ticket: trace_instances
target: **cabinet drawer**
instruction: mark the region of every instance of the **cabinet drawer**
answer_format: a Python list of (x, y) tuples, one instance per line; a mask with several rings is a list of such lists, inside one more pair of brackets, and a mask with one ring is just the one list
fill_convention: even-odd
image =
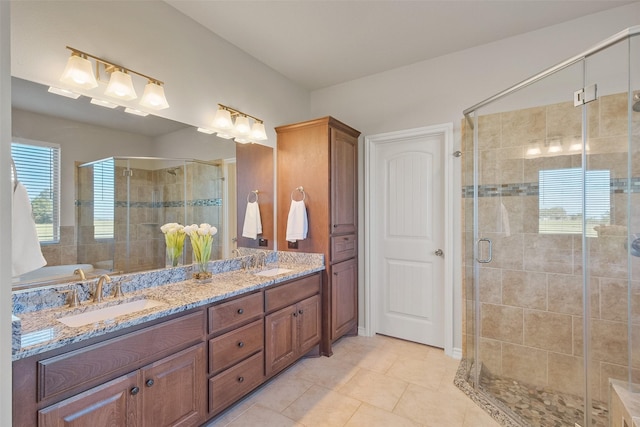
[(263, 295), (261, 291), (250, 295), (239, 298), (234, 300), (210, 307), (208, 311), (209, 334), (214, 334), (231, 329), (255, 318), (263, 314)]
[(355, 234), (349, 234), (351, 235), (337, 236), (331, 238), (331, 257), (330, 262), (332, 263), (356, 257), (357, 251), (357, 239)]
[(216, 414), (262, 383), (264, 378), (263, 367), (263, 353), (262, 351), (246, 360), (214, 377), (209, 380), (209, 411)]
[(315, 274), (311, 276), (301, 278), (275, 288), (265, 291), (265, 309), (267, 312), (287, 306), (295, 303), (320, 292), (321, 284), (321, 278), (320, 274)]
[(213, 339), (209, 340), (209, 373), (216, 373), (231, 366), (257, 351), (262, 350), (264, 341), (264, 326), (263, 318), (259, 320)]
[(193, 343), (202, 342), (204, 335), (204, 311), (200, 311), (144, 329), (38, 362), (38, 400), (46, 399), (76, 387), (94, 385), (100, 380), (109, 380), (110, 376), (128, 369), (133, 370), (152, 360), (180, 350)]

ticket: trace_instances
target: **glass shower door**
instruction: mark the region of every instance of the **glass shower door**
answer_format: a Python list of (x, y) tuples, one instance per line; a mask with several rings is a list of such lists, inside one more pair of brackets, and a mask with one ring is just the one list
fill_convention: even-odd
[(474, 180), (473, 193), (474, 233), (473, 243), (474, 347), (474, 370), (476, 386), (522, 425), (546, 426), (584, 424), (584, 378), (581, 323), (583, 314), (582, 240), (583, 236), (582, 169), (582, 107), (573, 107), (574, 92), (583, 86), (583, 63), (578, 63), (477, 110), (475, 125), (477, 140), (473, 151)]

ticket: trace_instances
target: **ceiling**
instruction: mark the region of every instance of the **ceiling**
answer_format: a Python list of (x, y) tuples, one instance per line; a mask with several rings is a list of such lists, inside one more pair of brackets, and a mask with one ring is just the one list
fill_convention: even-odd
[(268, 0), (256, 1), (166, 0), (164, 1), (229, 42), (303, 87), (314, 90), (422, 61), (574, 19), (634, 2), (622, 0), (554, 0), (424, 0), (420, 1), (392, 0), (377, 1), (365, 0), (310, 0), (282, 1)]

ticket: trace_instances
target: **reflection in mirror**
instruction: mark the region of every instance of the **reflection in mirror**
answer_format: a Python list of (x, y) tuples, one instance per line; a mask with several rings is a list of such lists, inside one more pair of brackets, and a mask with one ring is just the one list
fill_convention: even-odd
[[(165, 240), (160, 228), (164, 223), (190, 224), (195, 223), (208, 223), (222, 230), (223, 183), (222, 162), (209, 162), (187, 159), (113, 157), (79, 165), (77, 183), (78, 261), (83, 264), (90, 264), (95, 268), (115, 273), (165, 268)], [(220, 259), (222, 254), (221, 239), (214, 239), (211, 259)], [(191, 249), (187, 240), (179, 265), (191, 263)]]
[[(55, 226), (59, 228), (58, 238), (41, 246), (48, 265), (41, 270), (13, 279), (14, 289), (79, 280), (80, 276), (73, 272), (80, 268), (89, 279), (104, 271), (123, 272), (140, 271), (164, 267), (164, 237), (159, 227), (167, 222), (194, 223), (207, 222), (218, 227), (213, 258), (219, 258), (232, 249), (225, 247), (236, 238), (235, 225), (231, 230), (224, 226), (224, 218), (236, 218), (236, 206), (224, 202), (229, 194), (235, 195), (235, 143), (199, 133), (192, 126), (153, 116), (141, 117), (127, 114), (120, 108), (112, 110), (90, 104), (88, 98), (70, 99), (46, 92), (48, 87), (12, 77), (12, 132), (15, 140), (45, 142), (60, 146), (60, 172), (58, 222)], [(111, 184), (111, 215), (105, 219), (104, 211), (97, 212), (94, 194), (104, 198), (109, 190), (104, 171), (100, 176), (104, 187), (98, 187), (91, 171), (100, 163), (103, 168), (108, 162), (106, 158), (113, 162)], [(185, 244), (184, 264), (191, 264), (190, 248)], [(133, 176), (122, 175), (124, 170), (132, 170)]]

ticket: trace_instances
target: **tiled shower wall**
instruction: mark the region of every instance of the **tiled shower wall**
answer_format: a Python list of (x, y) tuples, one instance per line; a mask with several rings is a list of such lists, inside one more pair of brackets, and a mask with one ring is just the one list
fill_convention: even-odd
[[(572, 143), (581, 141), (581, 108), (575, 108), (571, 102), (545, 106), (480, 116), (478, 121), (479, 147), (479, 236), (493, 240), (493, 262), (481, 265), (479, 284), (479, 325), (475, 325), (473, 274), (473, 139), (468, 125), (463, 134), (463, 189), (465, 268), (465, 335), (463, 344), (465, 357), (473, 359), (474, 326), (480, 329), (479, 360), (489, 373), (529, 384), (577, 395), (583, 395), (583, 250), (581, 234), (539, 234), (538, 171), (545, 169), (581, 167), (581, 153), (542, 157), (526, 156), (533, 143), (548, 148), (552, 143), (561, 142), (564, 154), (568, 152)], [(627, 280), (640, 277), (640, 258), (628, 257), (626, 248), (628, 201), (631, 208), (631, 233), (640, 232), (640, 182), (634, 178), (630, 195), (626, 187), (628, 148), (628, 94), (603, 96), (588, 105), (588, 148), (587, 169), (611, 170), (611, 224), (601, 228), (596, 236), (587, 238), (589, 283), (591, 299), (591, 365), (589, 369), (592, 399), (607, 402), (608, 378), (628, 380), (628, 366), (632, 364), (634, 381), (640, 380), (640, 352), (635, 349), (640, 338), (640, 282), (632, 280), (630, 292)], [(633, 355), (629, 361), (628, 310), (629, 301), (633, 310), (632, 319)], [(633, 119), (633, 147), (640, 145), (640, 112)], [(633, 153), (633, 177), (640, 177), (640, 158), (636, 149)]]

